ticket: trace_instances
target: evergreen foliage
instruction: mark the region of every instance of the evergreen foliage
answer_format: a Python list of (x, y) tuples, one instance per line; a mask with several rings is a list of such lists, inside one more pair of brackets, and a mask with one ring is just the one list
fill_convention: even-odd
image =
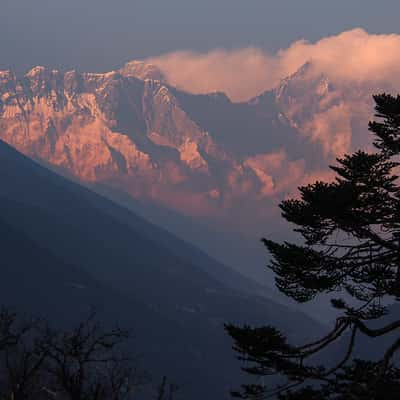
[[(300, 197), (283, 201), (280, 206), (284, 218), (295, 225), (295, 229), (303, 238), (302, 244), (284, 242), (278, 243), (268, 239), (262, 240), (273, 258), (269, 266), (276, 275), (276, 284), (281, 292), (301, 303), (307, 302), (322, 294), (332, 295), (331, 305), (341, 312), (332, 330), (320, 340), (300, 346), (291, 345), (283, 333), (271, 326), (256, 328), (248, 326), (240, 327), (227, 323), (226, 330), (233, 339), (238, 358), (245, 362), (244, 371), (259, 378), (274, 375), (279, 377), (271, 387), (260, 384), (242, 386), (241, 390), (232, 393), (236, 397), (252, 399), (277, 398), (281, 400), (342, 400), (349, 399), (382, 400), (400, 398), (400, 371), (396, 365), (396, 354), (400, 348), (400, 321), (392, 317), (390, 324), (385, 317), (391, 313), (391, 308), (386, 305), (400, 300), (400, 187), (397, 174), (400, 158), (400, 97), (383, 94), (374, 96), (377, 121), (369, 122), (369, 129), (374, 136), (374, 152), (359, 151), (338, 159), (336, 165), (331, 167), (337, 177), (331, 182), (318, 182), (299, 188)], [(382, 350), (381, 360), (371, 361), (357, 359), (354, 353), (355, 345), (362, 335), (371, 338), (393, 337), (391, 344)], [(346, 348), (337, 364), (329, 367), (314, 363), (321, 351), (347, 340)]]

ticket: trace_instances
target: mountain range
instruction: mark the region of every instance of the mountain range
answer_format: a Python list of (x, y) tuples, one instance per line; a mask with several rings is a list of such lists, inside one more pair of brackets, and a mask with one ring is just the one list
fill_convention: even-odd
[(366, 126), (372, 110), (372, 95), (377, 88), (355, 83), (351, 85), (338, 84), (316, 70), (312, 62), (307, 63), (276, 87), (246, 102), (234, 103), (223, 92), (196, 95), (171, 86), (159, 66), (140, 61), (131, 61), (119, 70), (103, 73), (81, 73), (74, 70), (64, 72), (40, 66), (32, 69), (23, 76), (17, 76), (11, 71), (0, 71), (0, 138), (26, 155), (62, 174), (102, 193), (185, 240), (202, 248), (213, 257), (268, 286), (273, 286), (272, 277), (265, 272), (266, 255), (259, 242), (260, 236), (287, 237), (288, 228), (278, 216), (278, 201), (294, 193), (297, 186), (321, 178), (329, 178), (327, 165), (345, 152), (367, 145)]
[[(27, 155), (61, 169), (84, 182), (102, 183), (125, 191), (135, 198), (145, 198), (188, 215), (224, 221), (224, 225), (245, 226), (270, 213), (270, 203), (262, 208), (261, 202), (290, 186), (292, 182), (287, 176), (287, 168), (295, 170), (301, 158), (304, 139), (293, 127), (271, 98), (264, 96), (262, 102), (232, 103), (224, 94), (192, 95), (169, 86), (155, 67), (133, 61), (120, 70), (102, 74), (82, 73), (75, 71), (61, 72), (43, 67), (35, 67), (20, 79), (10, 71), (0, 72), (0, 138)], [(292, 150), (282, 151), (282, 144), (290, 141)], [(241, 209), (241, 216), (230, 218)]]
[[(288, 306), (273, 287), (273, 277), (266, 272), (267, 255), (257, 239), (264, 234), (279, 239), (288, 237), (287, 228), (277, 217), (277, 202), (294, 192), (296, 186), (321, 178), (330, 178), (326, 165), (345, 152), (370, 145), (364, 131), (371, 112), (373, 86), (338, 84), (314, 69), (312, 62), (306, 64), (276, 87), (246, 102), (234, 103), (224, 93), (192, 94), (171, 86), (160, 67), (140, 61), (131, 61), (119, 70), (103, 73), (64, 72), (39, 66), (18, 77), (11, 71), (0, 71), (0, 140), (0, 227), (3, 243), (3, 267), (0, 285), (0, 303), (67, 325), (95, 308), (104, 324), (118, 323), (132, 329), (136, 337), (132, 350), (143, 355), (144, 366), (158, 375), (168, 374), (183, 387), (183, 395), (193, 399), (225, 397), (241, 378), (222, 327), (224, 322), (277, 325), (300, 341), (324, 330), (319, 323)], [(331, 318), (323, 304), (323, 310), (309, 309), (314, 316)]]

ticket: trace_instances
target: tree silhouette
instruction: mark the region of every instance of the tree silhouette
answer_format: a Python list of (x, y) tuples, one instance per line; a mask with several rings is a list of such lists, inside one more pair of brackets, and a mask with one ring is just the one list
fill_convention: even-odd
[(176, 392), (178, 392), (180, 388), (177, 384), (169, 382), (168, 381), (166, 376), (163, 376), (163, 377), (160, 384), (157, 388), (156, 400), (173, 400), (175, 396), (174, 396)]
[(27, 399), (40, 398), (44, 381), (44, 376), (42, 368), (47, 355), (47, 351), (43, 345), (43, 339), (41, 336), (41, 321), (29, 319), (23, 320), (17, 316), (17, 314), (6, 309), (0, 310), (0, 399), (24, 400)]
[(129, 400), (137, 398), (137, 389), (146, 382), (147, 378), (137, 367), (131, 357), (126, 356), (127, 349), (124, 345), (130, 336), (128, 332), (118, 328), (106, 330), (96, 323), (94, 314), (71, 329), (67, 330), (55, 330), (50, 328), (45, 320), (26, 320), (4, 308), (0, 313), (0, 400), (34, 400), (49, 399), (72, 400)]
[[(260, 384), (242, 386), (234, 395), (243, 398), (278, 398), (282, 400), (365, 399), (400, 399), (400, 370), (396, 367), (395, 356), (400, 347), (400, 319), (388, 321), (392, 308), (386, 305), (400, 300), (400, 189), (396, 173), (399, 165), (400, 145), (400, 97), (382, 94), (374, 96), (377, 121), (369, 122), (369, 129), (374, 135), (375, 152), (358, 151), (337, 160), (337, 164), (330, 168), (337, 174), (333, 182), (318, 182), (299, 188), (300, 198), (283, 201), (280, 206), (284, 218), (295, 225), (295, 230), (303, 239), (302, 244), (278, 243), (268, 239), (262, 240), (273, 257), (269, 267), (276, 275), (276, 285), (281, 292), (301, 303), (307, 302), (322, 294), (332, 294), (331, 304), (341, 313), (330, 333), (319, 340), (300, 346), (292, 345), (283, 333), (271, 326), (257, 328), (227, 324), (225, 329), (233, 339), (238, 358), (246, 362), (243, 370), (256, 377), (278, 375), (271, 387)], [(355, 344), (363, 336), (375, 339), (390, 336), (392, 342), (382, 350), (381, 358), (376, 361), (367, 361), (355, 358)], [(328, 367), (322, 362), (316, 362), (322, 351), (332, 346), (338, 349), (337, 343), (348, 342), (337, 364)]]
[(131, 358), (126, 357), (123, 353), (117, 352), (117, 348), (123, 344), (129, 337), (129, 333), (119, 328), (105, 331), (95, 322), (93, 314), (86, 320), (81, 322), (73, 329), (66, 331), (53, 331), (47, 328), (44, 334), (43, 350), (46, 354), (44, 367), (50, 379), (51, 391), (60, 395), (64, 398), (79, 400), (119, 400), (132, 399), (135, 394), (139, 382), (137, 370), (131, 366)]

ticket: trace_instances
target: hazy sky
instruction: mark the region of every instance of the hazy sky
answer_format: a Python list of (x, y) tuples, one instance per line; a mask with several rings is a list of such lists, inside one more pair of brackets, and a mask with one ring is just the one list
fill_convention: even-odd
[(41, 64), (62, 68), (76, 67), (81, 70), (101, 71), (118, 67), (127, 60), (152, 56), (176, 50), (187, 49), (203, 51), (219, 47), (230, 49), (252, 45), (272, 51), (287, 46), (295, 40), (303, 38), (313, 41), (323, 37), (356, 27), (362, 27), (372, 33), (398, 33), (400, 29), (398, 18), (400, 14), (400, 2), (396, 0), (333, 0), (168, 0), (0, 0), (0, 69), (11, 68), (21, 72), (34, 65)]

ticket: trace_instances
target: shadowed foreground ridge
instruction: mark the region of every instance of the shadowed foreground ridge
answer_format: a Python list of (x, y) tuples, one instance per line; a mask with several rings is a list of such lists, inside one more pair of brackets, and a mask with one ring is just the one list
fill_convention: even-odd
[[(377, 121), (369, 123), (369, 129), (374, 135), (375, 153), (358, 151), (337, 160), (337, 164), (331, 167), (337, 178), (331, 183), (319, 182), (300, 188), (300, 198), (287, 200), (280, 205), (284, 218), (296, 226), (296, 231), (302, 235), (304, 244), (278, 243), (268, 239), (262, 240), (273, 257), (270, 267), (276, 275), (276, 284), (283, 293), (301, 303), (307, 302), (326, 292), (332, 297), (331, 303), (340, 313), (331, 332), (319, 340), (301, 346), (293, 345), (281, 331), (271, 326), (257, 328), (227, 325), (226, 329), (233, 339), (240, 359), (247, 362), (243, 370), (252, 375), (262, 377), (272, 375), (280, 376), (277, 386), (245, 385), (235, 395), (242, 398), (278, 398), (284, 400), (308, 399), (315, 400), (329, 399), (342, 400), (348, 399), (369, 400), (398, 399), (400, 395), (400, 372), (397, 354), (400, 348), (398, 307), (386, 304), (398, 303), (400, 292), (399, 240), (400, 236), (400, 189), (396, 172), (399, 165), (400, 143), (400, 97), (383, 94), (374, 96)], [(341, 357), (334, 363), (318, 363), (321, 352), (333, 346), (337, 350), (343, 347)], [(360, 354), (368, 355), (367, 343), (379, 349), (379, 354), (374, 361), (359, 359)], [(357, 351), (357, 344), (363, 345)]]
[[(4, 143), (0, 143), (0, 230), (2, 234), (2, 259), (0, 289), (0, 303), (35, 316), (44, 317), (56, 325), (67, 327), (83, 318), (93, 308), (98, 311), (100, 322), (107, 325), (116, 323), (134, 333), (133, 353), (143, 355), (143, 367), (156, 376), (167, 374), (171, 380), (182, 386), (180, 394), (194, 398), (225, 398), (233, 376), (239, 376), (232, 360), (228, 343), (221, 329), (224, 319), (242, 322), (250, 318), (259, 324), (266, 315), (289, 330), (291, 325), (285, 318), (300, 322), (302, 318), (299, 314), (264, 298), (252, 295), (252, 283), (204, 254), (110, 201), (47, 170), (19, 153)], [(315, 331), (319, 331), (319, 325), (309, 320)]]

